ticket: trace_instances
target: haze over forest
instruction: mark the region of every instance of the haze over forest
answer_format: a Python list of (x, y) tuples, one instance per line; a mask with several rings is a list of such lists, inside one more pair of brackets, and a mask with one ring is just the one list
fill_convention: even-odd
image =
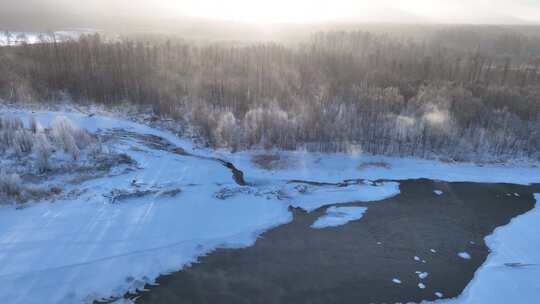
[(436, 23), (485, 24), (540, 24), (540, 1), (532, 0), (419, 0), (405, 1), (387, 0), (374, 2), (365, 0), (337, 0), (333, 1), (315, 0), (305, 0), (287, 1), (283, 0), (265, 1), (232, 0), (228, 1), (208, 0), (168, 0), (146, 1), (111, 0), (76, 1), (66, 0), (25, 0), (19, 1), (1, 0), (0, 27), (4, 29), (19, 30), (23, 29), (39, 31), (63, 28), (90, 28), (122, 30), (134, 29), (145, 30), (179, 30), (191, 21), (199, 25), (204, 21), (232, 21), (242, 23), (255, 23), (264, 28), (271, 24), (350, 23), (412, 23), (417, 24)]
[(141, 107), (139, 111), (173, 119), (184, 135), (196, 137), (203, 145), (239, 151), (259, 148), (335, 152), (363, 151), (371, 153), (428, 158), (443, 157), (455, 160), (506, 161), (512, 159), (540, 159), (540, 23), (540, 1), (466, 0), (360, 1), (344, 0), (328, 1), (166, 0), (150, 1), (102, 0), (81, 2), (62, 0), (24, 0), (3, 5), (0, 14), (0, 60), (0, 98), (10, 102), (54, 103), (65, 100), (85, 104), (97, 103), (114, 108), (126, 103)]

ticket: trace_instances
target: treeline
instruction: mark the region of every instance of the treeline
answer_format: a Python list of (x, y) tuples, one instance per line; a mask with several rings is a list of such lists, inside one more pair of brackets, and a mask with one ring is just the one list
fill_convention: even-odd
[(491, 32), (476, 45), (469, 32), (448, 29), (420, 39), (398, 38), (394, 35), (373, 34), (366, 32), (325, 32), (314, 35), (310, 41), (294, 47), (271, 43), (252, 44), (208, 43), (204, 44), (179, 40), (154, 39), (140, 40), (118, 39), (107, 42), (98, 35), (83, 36), (78, 41), (48, 42), (0, 48), (0, 97), (9, 100), (53, 101), (68, 98), (77, 102), (96, 102), (114, 106), (126, 101), (139, 105), (151, 105), (155, 114), (171, 116), (212, 146), (226, 147), (235, 150), (258, 147), (323, 151), (342, 151), (359, 150), (371, 153), (428, 157), (442, 156), (456, 160), (506, 160), (512, 158), (540, 158), (540, 37), (515, 32), (496, 35)]

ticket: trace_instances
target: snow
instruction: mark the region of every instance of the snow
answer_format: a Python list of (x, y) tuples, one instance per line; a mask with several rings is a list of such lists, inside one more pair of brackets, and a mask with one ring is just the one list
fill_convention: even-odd
[(193, 189), (182, 193), (178, 202), (173, 199), (162, 199), (146, 202), (142, 200), (114, 205), (92, 200), (71, 201), (52, 204), (40, 204), (21, 210), (10, 209), (0, 212), (0, 240), (3, 244), (0, 269), (0, 298), (3, 303), (36, 303), (45, 296), (52, 303), (65, 301), (78, 303), (90, 295), (100, 296), (117, 295), (136, 286), (125, 279), (129, 277), (152, 280), (162, 272), (172, 271), (223, 244), (236, 247), (251, 245), (255, 240), (258, 232), (286, 222), (291, 219), (285, 207), (263, 200), (241, 198), (233, 199), (225, 204), (208, 199), (201, 199), (199, 189)]
[(440, 292), (435, 292), (435, 294), (434, 292), (435, 296), (439, 297), (437, 298), (442, 298), (443, 296), (444, 295)]
[[(422, 178), (452, 182), (512, 183), (525, 185), (540, 182), (540, 171), (536, 164), (528, 163), (502, 164), (491, 164), (479, 165), (472, 163), (450, 163), (433, 160), (425, 160), (414, 158), (404, 158), (363, 154), (354, 155), (338, 153), (333, 154), (315, 153), (301, 151), (287, 152), (278, 152), (288, 159), (289, 168), (269, 172), (260, 168), (254, 167), (250, 175), (254, 177), (271, 175), (284, 180), (297, 179), (322, 181), (327, 182), (339, 182), (349, 179), (384, 180), (401, 180)], [(232, 155), (222, 151), (218, 151), (240, 167), (251, 167), (251, 151), (236, 153)], [(363, 163), (387, 163), (387, 168), (371, 166), (359, 168)]]
[(400, 284), (403, 282), (399, 279), (395, 278), (391, 280), (393, 281), (392, 282), (396, 284)]
[(311, 227), (316, 229), (320, 229), (328, 227), (334, 227), (344, 225), (349, 222), (360, 219), (367, 210), (367, 208), (363, 207), (331, 207), (326, 210), (326, 214), (315, 221), (311, 226)]
[(430, 249), (430, 252), (435, 253), (436, 253), (438, 252), (434, 249)]
[(462, 252), (458, 253), (458, 256), (463, 259), (470, 260), (471, 258), (470, 254), (466, 252)]
[(414, 260), (416, 261), (420, 261), (420, 258), (418, 256), (414, 256)]
[(444, 192), (440, 190), (435, 190), (433, 191), (436, 195), (441, 196)]
[[(487, 246), (492, 250), (486, 261), (477, 271), (473, 279), (458, 298), (436, 302), (451, 304), (472, 304), (479, 303), (502, 304), (512, 303), (517, 304), (524, 304), (537, 303), (540, 289), (540, 266), (540, 233), (540, 209), (538, 205), (540, 201), (540, 194), (535, 194), (537, 205), (533, 210), (512, 220), (510, 224), (498, 228), (490, 235), (485, 238)], [(508, 263), (518, 263), (523, 266), (509, 268)]]
[[(112, 117), (97, 115), (90, 117), (81, 113), (50, 112), (44, 111), (33, 114), (43, 120), (49, 120), (58, 115), (64, 115), (77, 122), (81, 126), (93, 131), (110, 128), (124, 128), (137, 131), (141, 133), (158, 135), (163, 137), (187, 150), (227, 159), (233, 163), (239, 168), (249, 172), (249, 177), (252, 181), (265, 182), (270, 178), (275, 181), (298, 180), (325, 182), (340, 182), (350, 179), (379, 180), (401, 180), (423, 178), (453, 182), (513, 183), (526, 185), (540, 181), (540, 171), (535, 164), (528, 163), (479, 165), (472, 163), (452, 163), (430, 160), (381, 156), (376, 156), (365, 154), (350, 154), (336, 153), (332, 154), (314, 153), (303, 151), (287, 152), (283, 151), (278, 152), (289, 160), (289, 168), (275, 170), (270, 172), (253, 165), (251, 157), (259, 151), (245, 151), (237, 153), (230, 153), (224, 150), (196, 149), (192, 141), (185, 139), (180, 139), (168, 132), (158, 130), (129, 121)], [(2, 110), (26, 119), (29, 115), (27, 110), (8, 109)], [(387, 167), (379, 167), (373, 166), (363, 167), (359, 165), (367, 163), (386, 163)]]
[(418, 287), (421, 289), (425, 289), (426, 287), (426, 285), (422, 283), (418, 283)]

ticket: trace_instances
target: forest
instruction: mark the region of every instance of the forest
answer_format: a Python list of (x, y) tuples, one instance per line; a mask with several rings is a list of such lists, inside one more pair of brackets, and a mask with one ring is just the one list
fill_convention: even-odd
[(0, 98), (6, 102), (54, 103), (67, 100), (82, 104), (99, 104), (114, 107), (127, 103), (140, 107), (141, 111), (149, 109), (157, 116), (172, 119), (182, 126), (186, 135), (197, 137), (204, 145), (232, 150), (263, 149), (306, 150), (320, 152), (361, 152), (386, 155), (436, 158), (452, 161), (505, 161), (523, 159), (540, 160), (540, 35), (529, 29), (505, 29), (477, 26), (449, 26), (417, 35), (351, 30), (320, 31), (297, 43), (276, 42), (198, 41), (160, 35), (126, 36), (83, 35), (77, 40), (57, 41), (53, 35), (39, 43), (23, 43), (0, 47)]

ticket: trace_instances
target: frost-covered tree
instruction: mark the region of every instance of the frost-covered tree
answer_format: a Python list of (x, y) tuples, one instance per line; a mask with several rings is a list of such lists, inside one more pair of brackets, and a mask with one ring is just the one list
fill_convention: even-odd
[(16, 173), (9, 174), (3, 171), (0, 171), (0, 198), (4, 197), (12, 197), (14, 198), (19, 197), (22, 193), (22, 185), (21, 178)]
[[(0, 98), (11, 100), (55, 101), (67, 97), (76, 102), (94, 102), (112, 106), (127, 102), (149, 109), (157, 116), (173, 118), (185, 130), (210, 146), (238, 149), (261, 148), (304, 149), (329, 152), (354, 150), (380, 154), (444, 157), (448, 159), (503, 160), (515, 157), (539, 158), (540, 144), (535, 128), (540, 120), (540, 38), (524, 29), (510, 28), (493, 30), (485, 27), (441, 27), (428, 31), (408, 32), (399, 30), (386, 34), (376, 31), (325, 31), (293, 44), (272, 42), (248, 43), (206, 43), (156, 37), (114, 39), (114, 43), (97, 35), (86, 35), (75, 41), (56, 41), (53, 36), (38, 44), (0, 48)], [(92, 146), (92, 138), (75, 127), (66, 131), (52, 132), (52, 138), (76, 159), (78, 152)], [(0, 134), (0, 142), (13, 142), (14, 133)]]
[(53, 148), (50, 143), (48, 137), (43, 133), (39, 133), (35, 138), (33, 149), (35, 154), (36, 160), (35, 164), (39, 172), (44, 172), (50, 168), (50, 158), (53, 152)]

